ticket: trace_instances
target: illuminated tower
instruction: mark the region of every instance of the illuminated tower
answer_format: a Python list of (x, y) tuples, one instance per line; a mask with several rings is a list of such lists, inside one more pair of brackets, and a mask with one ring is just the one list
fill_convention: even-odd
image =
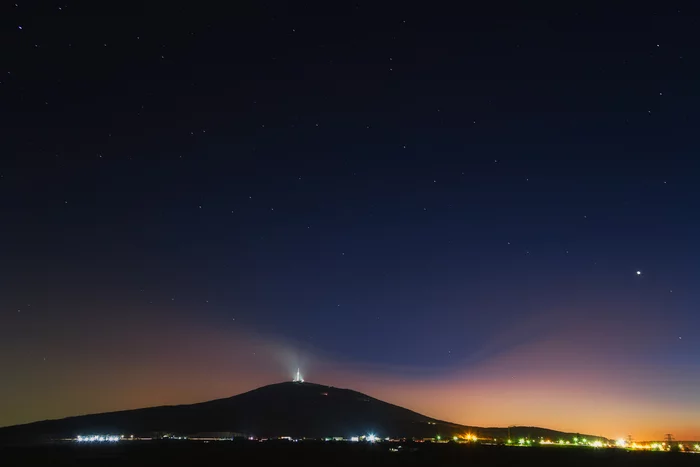
[(304, 380), (301, 375), (299, 369), (297, 369), (297, 372), (295, 377), (293, 380), (293, 382), (299, 383), (303, 383), (304, 381)]

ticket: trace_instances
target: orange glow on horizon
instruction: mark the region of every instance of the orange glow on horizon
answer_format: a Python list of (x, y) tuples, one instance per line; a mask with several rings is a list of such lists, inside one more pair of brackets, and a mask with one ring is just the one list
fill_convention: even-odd
[[(382, 367), (353, 365), (336, 358), (323, 358), (293, 351), (294, 345), (261, 337), (179, 325), (164, 326), (160, 324), (158, 341), (146, 330), (125, 340), (118, 329), (91, 351), (56, 355), (43, 373), (17, 371), (15, 386), (0, 388), (0, 426), (82, 414), (170, 404), (191, 403), (231, 396), (263, 385), (291, 379), (299, 365), (309, 381), (354, 389), (434, 418), (470, 426), (537, 426), (616, 439), (631, 435), (637, 440), (659, 441), (669, 431), (679, 440), (697, 440), (700, 436), (698, 409), (688, 406), (686, 401), (659, 399), (653, 388), (644, 387), (646, 381), (673, 377), (652, 366), (626, 367), (622, 361), (600, 355), (608, 350), (579, 354), (576, 342), (567, 345), (555, 339), (526, 345), (488, 359), (462, 373), (420, 378), (401, 376)], [(94, 344), (95, 340), (83, 344), (85, 349)], [(464, 433), (466, 441), (476, 433)], [(688, 384), (696, 377), (687, 375)]]

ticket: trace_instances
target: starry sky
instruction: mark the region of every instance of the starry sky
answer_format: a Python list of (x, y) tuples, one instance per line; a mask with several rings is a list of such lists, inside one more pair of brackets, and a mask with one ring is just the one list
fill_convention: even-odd
[(307, 380), (355, 389), (434, 417), (476, 426), (536, 425), (613, 437), (700, 439), (700, 312), (700, 245), (699, 72), (700, 11), (689, 3), (658, 3), (655, 8), (586, 5), (454, 6), (384, 2), (232, 2), (226, 9), (194, 3), (63, 2), (5, 2), (0, 8), (0, 142), (0, 375), (0, 426), (85, 413), (227, 397), (262, 385), (291, 379), (298, 366)]

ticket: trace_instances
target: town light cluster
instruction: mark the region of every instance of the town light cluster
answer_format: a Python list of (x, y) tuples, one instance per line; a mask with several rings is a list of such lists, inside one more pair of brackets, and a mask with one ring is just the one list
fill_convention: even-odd
[[(575, 437), (571, 440), (559, 439), (555, 441), (546, 438), (532, 439), (528, 437), (504, 440), (507, 446), (529, 447), (540, 445), (571, 446), (598, 448), (614, 448), (632, 450), (676, 451), (700, 454), (700, 444), (677, 442), (673, 443), (661, 442), (650, 442), (640, 443), (622, 439), (615, 440), (587, 439), (583, 437)], [(81, 435), (70, 439), (80, 444), (99, 443), (115, 443), (121, 441), (149, 441), (155, 439), (187, 440), (208, 442), (214, 440), (235, 440), (229, 433), (226, 437), (209, 434), (205, 437), (197, 436), (192, 437), (168, 434), (148, 438), (109, 434), (92, 434), (88, 435)], [(499, 439), (481, 438), (471, 432), (444, 438), (437, 434), (432, 437), (419, 439), (413, 438), (407, 440), (417, 442), (446, 443), (450, 442), (462, 444), (466, 443), (479, 442), (487, 444), (499, 444)], [(390, 443), (407, 441), (404, 439), (383, 438), (373, 432), (368, 432), (364, 435), (348, 437), (332, 437), (320, 438), (325, 441), (379, 443), (385, 441)], [(248, 435), (246, 439), (250, 441), (271, 441), (280, 440), (296, 442), (306, 440), (312, 442), (312, 438), (294, 438), (290, 436), (284, 436), (269, 438), (258, 438)]]
[(83, 436), (79, 435), (76, 439), (77, 442), (84, 443), (92, 443), (99, 442), (97, 443), (108, 442), (117, 442), (121, 440), (123, 436), (113, 435), (95, 435)]

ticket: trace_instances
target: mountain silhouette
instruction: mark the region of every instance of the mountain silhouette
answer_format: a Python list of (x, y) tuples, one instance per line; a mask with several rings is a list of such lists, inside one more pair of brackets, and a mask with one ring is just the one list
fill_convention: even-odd
[[(165, 406), (79, 416), (0, 428), (0, 441), (25, 443), (94, 433), (145, 436), (157, 433), (188, 435), (206, 432), (228, 432), (247, 436), (266, 437), (288, 436), (313, 438), (362, 436), (372, 433), (380, 437), (405, 438), (433, 438), (440, 435), (444, 438), (472, 433), (482, 437), (507, 438), (509, 429), (471, 427), (437, 420), (352, 390), (310, 383), (285, 382), (266, 386), (231, 397), (187, 405)], [(570, 434), (534, 427), (510, 427), (511, 437), (528, 436), (532, 438), (545, 437), (556, 439)], [(593, 440), (599, 437), (589, 436)]]

